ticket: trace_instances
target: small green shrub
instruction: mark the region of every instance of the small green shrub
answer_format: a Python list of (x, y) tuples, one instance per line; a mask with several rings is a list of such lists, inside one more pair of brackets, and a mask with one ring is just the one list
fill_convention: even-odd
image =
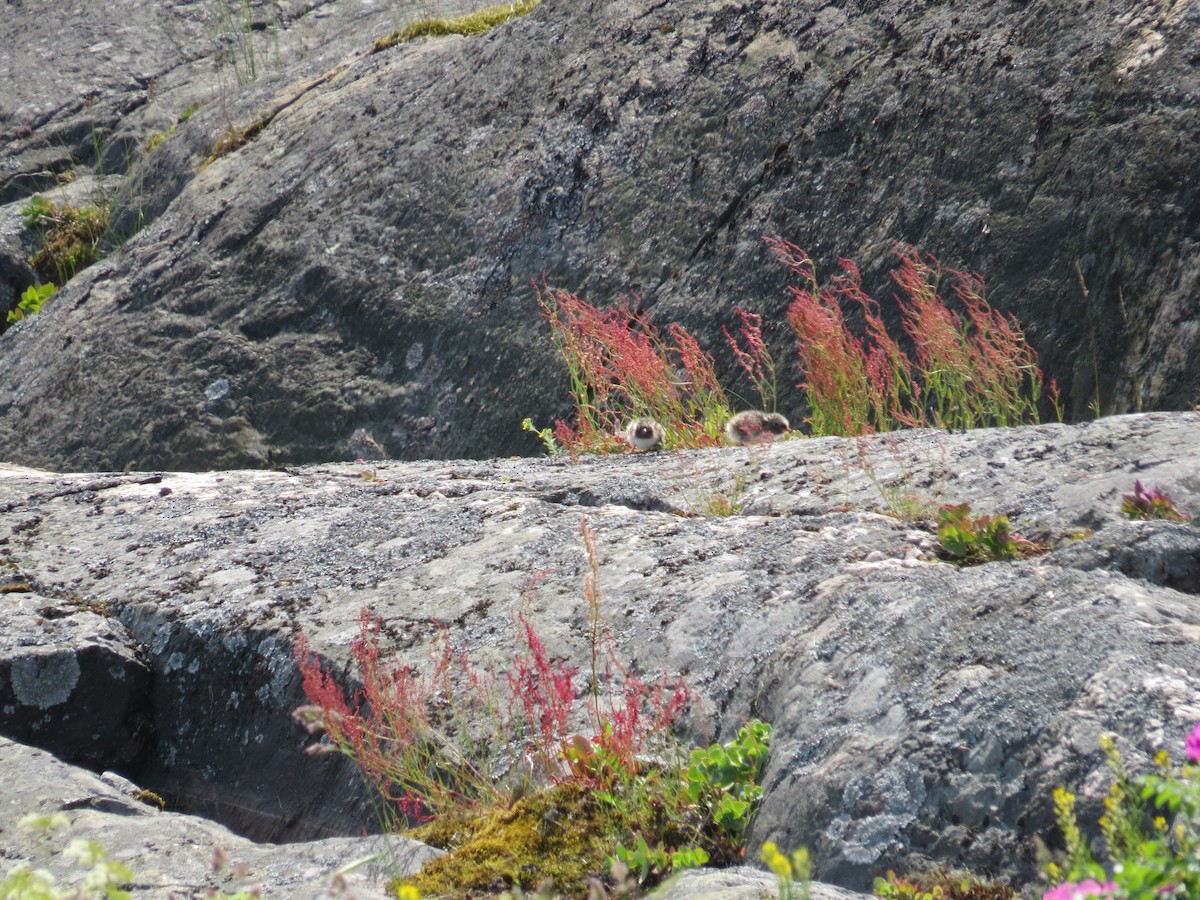
[(77, 207), (67, 204), (57, 205), (36, 194), (20, 211), (26, 226), (38, 234), (42, 247), (29, 261), (42, 280), (63, 284), (79, 270), (91, 264), (98, 258), (100, 242), (108, 225), (108, 208), (104, 205)]
[(1181, 523), (1190, 521), (1192, 516), (1181, 513), (1168, 493), (1160, 488), (1144, 488), (1140, 480), (1135, 480), (1133, 492), (1122, 495), (1121, 512), (1131, 520), (1160, 519)]
[(35, 195), (19, 211), (25, 226), (31, 230), (43, 230), (49, 227), (52, 221), (55, 210), (54, 204), (39, 195)]
[(697, 748), (691, 752), (689, 764), (683, 772), (689, 798), (695, 804), (708, 809), (714, 822), (732, 835), (742, 835), (748, 823), (751, 811), (762, 795), (762, 788), (756, 781), (767, 756), (771, 730), (770, 724), (754, 720), (742, 727), (735, 738), (724, 745), (714, 744), (705, 749)]
[(885, 878), (875, 878), (873, 896), (893, 900), (1016, 900), (1019, 895), (1017, 891), (1005, 884), (981, 880), (971, 876), (938, 871), (901, 878), (890, 870)]
[(939, 511), (937, 533), (942, 554), (950, 560), (963, 563), (976, 563), (1027, 556), (1041, 552), (1037, 545), (1010, 531), (1009, 521), (1005, 515), (992, 516), (984, 515), (972, 518), (969, 503), (956, 505), (944, 505)]
[(24, 291), (16, 309), (7, 311), (7, 324), (11, 325), (28, 316), (37, 314), (46, 301), (56, 292), (56, 285), (52, 283), (48, 283), (40, 285), (31, 286)]

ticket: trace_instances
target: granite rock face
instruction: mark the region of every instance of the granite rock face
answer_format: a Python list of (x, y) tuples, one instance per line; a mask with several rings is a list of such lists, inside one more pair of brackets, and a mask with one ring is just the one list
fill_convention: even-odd
[[(0, 339), (0, 456), (23, 464), (76, 469), (208, 469), (356, 459), (363, 444), (394, 458), (483, 457), (538, 449), (517, 423), (565, 414), (564, 377), (536, 308), (530, 281), (545, 278), (600, 303), (633, 291), (658, 322), (683, 321), (718, 355), (736, 303), (765, 314), (778, 359), (795, 359), (784, 322), (786, 272), (770, 259), (759, 237), (779, 233), (810, 249), (825, 274), (840, 255), (858, 259), (870, 289), (887, 299), (892, 241), (907, 241), (987, 277), (996, 306), (1016, 314), (1066, 394), (1068, 419), (1097, 402), (1105, 412), (1188, 407), (1200, 398), (1196, 272), (1200, 109), (1200, 11), (1193, 2), (961, 3), (682, 0), (550, 1), (480, 37), (419, 41), (371, 54), (372, 43), (431, 4), (254, 3), (249, 24), (212, 19), (222, 4), (124, 2), (109, 16), (46, 16), (35, 3), (6, 5), (1, 101), (0, 270), (9, 304), (26, 283), (18, 207), (33, 190), (58, 200), (63, 172), (122, 177), (109, 195), (119, 252), (74, 279), (44, 313)], [(201, 166), (229, 130), (252, 135), (241, 149)]]
[[(546, 459), (322, 465), (275, 471), (85, 475), (0, 467), (0, 557), (18, 563), (32, 590), (56, 603), (112, 610), (154, 675), (148, 703), (153, 740), (139, 764), (114, 767), (182, 811), (217, 817), (238, 833), (275, 841), (360, 833), (373, 823), (353, 773), (337, 758), (304, 755), (305, 736), (288, 715), (303, 700), (292, 650), (299, 633), (340, 673), (363, 608), (383, 620), (388, 646), (414, 665), (424, 664), (442, 632), (480, 664), (505, 665), (519, 645), (514, 613), (521, 608), (555, 658), (585, 670), (589, 664), (581, 521), (597, 535), (601, 606), (621, 656), (637, 673), (682, 675), (697, 694), (708, 739), (727, 739), (751, 716), (775, 725), (763, 803), (750, 831), (749, 860), (763, 841), (813, 848), (818, 879), (859, 891), (877, 874), (932, 864), (997, 873), (1022, 885), (1034, 880), (1033, 837), (1053, 840), (1051, 790), (1060, 784), (1080, 789), (1080, 821), (1094, 828), (1105, 789), (1099, 735), (1112, 730), (1134, 767), (1162, 748), (1180, 758), (1183, 736), (1200, 717), (1199, 531), (1193, 524), (1125, 520), (1118, 509), (1135, 480), (1168, 490), (1184, 511), (1200, 511), (1200, 414), (1156, 413), (1061, 425), (955, 433), (912, 431), (860, 440), (798, 439), (763, 447), (559, 461)], [(1015, 529), (1049, 549), (1033, 558), (960, 568), (937, 559), (929, 520), (939, 503), (963, 503), (979, 513), (1007, 513)], [(30, 621), (16, 592), (0, 595), (6, 632), (37, 642), (65, 620)], [(737, 516), (703, 516), (712, 497), (733, 493), (743, 507)]]

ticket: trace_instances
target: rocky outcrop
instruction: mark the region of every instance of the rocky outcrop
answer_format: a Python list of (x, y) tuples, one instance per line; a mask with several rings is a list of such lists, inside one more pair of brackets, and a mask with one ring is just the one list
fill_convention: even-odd
[[(128, 3), (101, 18), (82, 9), (64, 22), (22, 2), (6, 6), (0, 137), (11, 165), (0, 177), (0, 237), (19, 234), (16, 209), (32, 189), (56, 198), (55, 173), (69, 169), (127, 173), (112, 198), (117, 239), (148, 223), (109, 259), (76, 277), (43, 314), (0, 339), (0, 456), (25, 464), (80, 469), (251, 467), (355, 458), (363, 437), (393, 458), (486, 456), (537, 449), (517, 425), (526, 414), (542, 422), (565, 412), (564, 376), (538, 317), (529, 281), (545, 277), (599, 302), (634, 291), (658, 321), (682, 320), (715, 352), (735, 303), (766, 313), (777, 358), (794, 359), (783, 322), (785, 276), (758, 238), (777, 232), (809, 248), (827, 272), (838, 255), (857, 258), (873, 291), (886, 295), (891, 241), (909, 241), (987, 277), (996, 305), (1018, 315), (1077, 418), (1095, 401), (1105, 412), (1190, 406), (1200, 397), (1195, 341), (1197, 314), (1197, 171), (1199, 8), (1190, 1), (1105, 0), (1085, 6), (1039, 2), (929, 4), (792, 0), (546, 3), (482, 36), (421, 41), (370, 54), (372, 43), (417, 10), (343, 2), (255, 5), (251, 23), (210, 21), (197, 3)], [(14, 297), (30, 276), (11, 249), (3, 274)], [(201, 166), (224, 133), (251, 137), (239, 150)], [(151, 153), (146, 140), (176, 130)]]
[[(681, 674), (696, 692), (711, 739), (726, 739), (750, 716), (775, 725), (763, 802), (751, 830), (748, 860), (762, 841), (813, 848), (818, 879), (862, 890), (875, 874), (933, 864), (998, 873), (1021, 885), (1034, 880), (1033, 836), (1054, 840), (1050, 791), (1059, 784), (1080, 788), (1080, 820), (1094, 827), (1105, 787), (1098, 737), (1110, 729), (1135, 767), (1161, 747), (1177, 757), (1200, 708), (1199, 531), (1194, 525), (1124, 519), (1118, 508), (1135, 480), (1167, 489), (1183, 510), (1200, 511), (1200, 414), (1180, 413), (1106, 418), (1089, 423), (955, 433), (914, 431), (863, 439), (796, 439), (764, 447), (599, 458), (339, 464), (266, 471), (94, 476), (0, 467), (0, 552), (47, 602), (113, 612), (154, 674), (146, 703), (153, 737), (141, 763), (114, 767), (182, 811), (218, 817), (235, 831), (269, 841), (357, 833), (372, 820), (346, 762), (303, 754), (304, 736), (288, 714), (302, 699), (291, 648), (298, 633), (340, 671), (363, 607), (383, 620), (389, 645), (414, 663), (426, 659), (442, 630), (477, 661), (505, 663), (515, 648), (514, 611), (522, 606), (554, 657), (587, 669), (581, 519), (597, 533), (602, 610), (622, 656), (636, 672)], [(937, 559), (926, 515), (940, 502), (969, 503), (976, 513), (1002, 513), (1049, 552), (1022, 560), (961, 567)], [(21, 593), (0, 594), (5, 630), (43, 644), (66, 619), (35, 620), (22, 611)], [(717, 494), (741, 502), (737, 516), (703, 515)], [(17, 712), (37, 720), (44, 710), (28, 703)]]
[(5, 629), (0, 638), (0, 734), (40, 745), (64, 759), (86, 765), (135, 769), (140, 764), (151, 735), (149, 705), (151, 674), (142, 654), (124, 626), (112, 618), (69, 603), (55, 603), (32, 592), (24, 581), (10, 580), (5, 586)]
[[(159, 810), (154, 798), (114, 773), (95, 774), (67, 765), (41, 750), (0, 738), (0, 764), (5, 774), (5, 788), (0, 798), (4, 871), (11, 870), (19, 860), (49, 872), (60, 886), (81, 885), (90, 866), (77, 864), (61, 851), (71, 839), (95, 841), (108, 858), (130, 869), (134, 878), (128, 889), (141, 900), (174, 900), (181, 897), (228, 895), (257, 888), (264, 897), (304, 900), (337, 896), (367, 900), (382, 900), (395, 894), (388, 891), (388, 879), (412, 873), (441, 852), (409, 839), (348, 837), (285, 845), (255, 844), (208, 819)], [(65, 827), (48, 829), (17, 824), (31, 814), (44, 817), (61, 814), (66, 817)]]

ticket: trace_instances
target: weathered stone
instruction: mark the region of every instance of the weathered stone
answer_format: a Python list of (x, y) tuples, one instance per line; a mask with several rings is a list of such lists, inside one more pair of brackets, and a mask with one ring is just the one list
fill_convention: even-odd
[[(1050, 795), (1057, 784), (1080, 788), (1080, 822), (1094, 829), (1104, 790), (1099, 734), (1112, 729), (1135, 767), (1161, 747), (1179, 757), (1183, 735), (1200, 716), (1200, 614), (1194, 601), (1200, 532), (1194, 525), (1127, 521), (1118, 510), (1135, 479), (1168, 490), (1184, 511), (1200, 511), (1200, 414), (1120, 416), (1083, 424), (948, 433), (918, 430), (860, 440), (806, 439), (753, 448), (580, 459), (338, 464), (273, 471), (96, 476), (0, 467), (0, 548), (49, 594), (68, 591), (82, 603), (110, 606), (137, 640), (155, 674), (152, 703), (156, 750), (131, 777), (182, 809), (217, 814), (237, 831), (265, 838), (348, 832), (372, 824), (351, 772), (331, 757), (310, 758), (289, 711), (302, 700), (291, 645), (299, 632), (340, 672), (363, 607), (379, 618), (401, 659), (422, 665), (443, 633), (481, 664), (506, 665), (518, 645), (513, 612), (522, 608), (552, 654), (585, 670), (590, 663), (580, 522), (596, 531), (602, 609), (622, 658), (635, 672), (680, 674), (693, 688), (710, 731), (697, 739), (728, 739), (744, 719), (757, 715), (775, 726), (762, 806), (750, 830), (750, 859), (763, 841), (813, 848), (818, 879), (861, 891), (875, 874), (929, 864), (997, 873), (1023, 885), (1034, 878), (1033, 836), (1055, 840)], [(1015, 529), (1053, 549), (1043, 556), (962, 568), (936, 560), (930, 521), (894, 517), (941, 503), (969, 502), (974, 513), (1007, 513)], [(740, 483), (743, 513), (721, 519), (686, 514)]]
[[(6, 781), (0, 796), (0, 856), (5, 861), (0, 875), (22, 862), (48, 870), (60, 885), (81, 884), (87, 868), (72, 864), (61, 851), (69, 839), (80, 838), (97, 842), (108, 857), (132, 870), (135, 896), (149, 900), (172, 900), (181, 896), (198, 897), (218, 892), (228, 894), (258, 886), (268, 898), (322, 898), (330, 896), (336, 878), (338, 893), (364, 900), (383, 900), (388, 896), (387, 879), (413, 873), (441, 852), (409, 839), (347, 837), (284, 845), (255, 844), (206, 819), (159, 810), (150, 795), (137, 799), (121, 784), (115, 786), (87, 771), (68, 765), (40, 750), (0, 738), (0, 764)], [(70, 820), (66, 831), (47, 833), (20, 827), (17, 823), (30, 813), (46, 816), (62, 812)]]
[[(257, 31), (205, 20), (224, 4), (122, 2), (107, 16), (46, 16), (38, 4), (6, 5), (0, 132), (11, 167), (0, 175), (0, 201), (18, 203), (36, 189), (55, 197), (55, 172), (75, 165), (128, 173), (113, 199), (115, 240), (150, 222), (116, 254), (76, 278), (37, 320), (12, 330), (0, 343), (0, 456), (31, 465), (81, 469), (253, 467), (346, 458), (355, 433), (366, 430), (390, 458), (485, 456), (538, 449), (517, 424), (528, 414), (540, 423), (567, 412), (563, 373), (536, 309), (529, 281), (542, 278), (599, 302), (633, 291), (660, 324), (678, 318), (718, 354), (736, 303), (765, 313), (775, 354), (791, 372), (784, 273), (758, 239), (777, 232), (809, 248), (826, 274), (840, 255), (858, 259), (869, 289), (887, 299), (891, 241), (916, 243), (951, 265), (984, 272), (996, 306), (1017, 314), (1077, 419), (1096, 401), (1105, 412), (1188, 407), (1200, 398), (1197, 194), (1190, 174), (1200, 168), (1199, 31), (1195, 4), (1112, 0), (1089, 4), (879, 2), (831, 5), (823, 0), (549, 2), (483, 36), (421, 41), (370, 54), (373, 42), (419, 9), (348, 1), (254, 6)], [(252, 129), (252, 141), (202, 168), (222, 135)], [(258, 52), (258, 79), (245, 83), (245, 40)], [(146, 140), (174, 125), (176, 132), (151, 153)], [(782, 397), (785, 413), (801, 412), (798, 391)], [(183, 123), (179, 115), (200, 99), (209, 102)]]
[[(702, 870), (686, 871), (676, 876), (649, 895), (650, 900), (766, 900), (779, 896), (778, 884), (773, 875), (747, 867), (735, 867), (722, 871)], [(850, 900), (870, 896), (819, 883), (813, 883), (809, 885), (810, 900)], [(800, 888), (797, 884), (794, 889), (798, 897)]]
[(126, 628), (113, 619), (41, 596), (23, 581), (10, 581), (0, 599), (0, 734), (43, 747), (70, 761), (86, 765), (137, 769), (152, 735), (149, 715), (150, 671)]

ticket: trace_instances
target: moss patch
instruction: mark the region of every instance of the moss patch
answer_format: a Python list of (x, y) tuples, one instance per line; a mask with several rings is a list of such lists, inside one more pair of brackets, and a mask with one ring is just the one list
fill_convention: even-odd
[(36, 195), (21, 212), (27, 226), (40, 235), (43, 247), (30, 259), (30, 264), (43, 281), (64, 284), (78, 271), (93, 263), (98, 258), (100, 241), (108, 224), (108, 209), (104, 206), (75, 207), (69, 204), (56, 205)]
[(429, 862), (418, 876), (405, 880), (424, 893), (446, 898), (471, 898), (489, 896), (517, 885), (526, 891), (533, 891), (548, 879), (562, 896), (586, 896), (588, 876), (598, 876), (604, 869), (605, 854), (612, 852), (611, 822), (586, 789), (577, 785), (562, 785), (521, 799), (509, 807), (441, 817), (409, 832), (410, 836), (448, 851), (446, 856)]
[(525, 15), (538, 5), (541, 0), (516, 0), (516, 2), (488, 7), (462, 16), (446, 18), (428, 18), (419, 20), (376, 41), (372, 51), (377, 52), (420, 37), (432, 37), (452, 35), (476, 35), (484, 33), (512, 18)]
[(238, 129), (231, 126), (225, 131), (215, 145), (211, 153), (200, 166), (202, 170), (215, 161), (254, 140), (272, 121), (276, 113), (270, 112), (243, 129)]

